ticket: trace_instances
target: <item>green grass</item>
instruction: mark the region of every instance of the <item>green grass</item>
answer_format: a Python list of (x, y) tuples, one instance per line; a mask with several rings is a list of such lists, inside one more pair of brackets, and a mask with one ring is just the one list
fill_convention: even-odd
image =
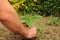
[(46, 24), (51, 25), (59, 25), (59, 21), (60, 22), (58, 17), (55, 17), (51, 16), (49, 20), (48, 18), (48, 22), (47, 20)]

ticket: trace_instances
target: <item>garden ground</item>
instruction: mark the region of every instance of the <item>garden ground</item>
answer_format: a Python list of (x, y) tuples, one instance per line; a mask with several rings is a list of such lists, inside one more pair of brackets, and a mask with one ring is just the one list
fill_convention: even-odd
[[(24, 39), (20, 36), (12, 32), (7, 29), (0, 23), (0, 40), (60, 40), (60, 25), (56, 26), (51, 26), (46, 24), (46, 23), (49, 18), (50, 17), (43, 17), (42, 19), (37, 21), (37, 23), (39, 23), (43, 26), (44, 30), (44, 34), (41, 36), (36, 37), (38, 38), (30, 39)], [(38, 33), (38, 35), (39, 35), (39, 34)]]

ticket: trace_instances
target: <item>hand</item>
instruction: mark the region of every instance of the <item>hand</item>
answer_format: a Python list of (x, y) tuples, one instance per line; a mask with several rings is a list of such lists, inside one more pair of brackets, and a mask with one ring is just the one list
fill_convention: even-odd
[(31, 29), (28, 30), (28, 34), (27, 38), (32, 38), (36, 37), (37, 32), (37, 28), (33, 25)]
[(24, 37), (27, 38), (32, 38), (36, 37), (37, 31), (37, 29), (35, 25), (31, 26), (33, 27), (31, 28), (30, 29), (26, 23), (23, 23), (24, 27), (27, 29), (27, 33), (29, 33)]

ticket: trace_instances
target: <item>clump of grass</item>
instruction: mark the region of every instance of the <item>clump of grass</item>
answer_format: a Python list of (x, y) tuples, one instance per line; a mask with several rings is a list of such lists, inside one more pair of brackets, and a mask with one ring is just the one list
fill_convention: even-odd
[(39, 40), (43, 37), (44, 31), (43, 26), (41, 24), (37, 24), (38, 33), (36, 37), (37, 40)]
[(37, 28), (41, 35), (45, 34), (44, 33), (44, 30), (42, 25), (41, 24), (37, 24)]
[(46, 24), (51, 25), (59, 25), (59, 19), (60, 18), (56, 17), (51, 16), (50, 18), (46, 23)]

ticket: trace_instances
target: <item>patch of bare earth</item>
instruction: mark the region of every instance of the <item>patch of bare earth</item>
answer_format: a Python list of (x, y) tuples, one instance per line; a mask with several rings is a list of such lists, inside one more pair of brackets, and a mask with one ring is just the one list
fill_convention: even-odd
[(21, 36), (17, 34), (12, 32), (6, 28), (0, 23), (0, 40), (21, 40)]
[(60, 25), (58, 26), (51, 26), (46, 24), (46, 23), (49, 18), (50, 17), (43, 17), (42, 19), (37, 21), (39, 23), (43, 26), (44, 30), (44, 34), (43, 35), (33, 39), (23, 39), (21, 36), (10, 31), (6, 28), (0, 23), (0, 40), (60, 40)]
[(41, 36), (39, 40), (60, 40), (60, 25), (56, 26), (51, 26), (46, 24), (47, 20), (48, 22), (49, 17), (45, 17), (43, 18), (39, 21), (38, 22), (42, 25), (44, 29), (44, 33), (42, 37)]

